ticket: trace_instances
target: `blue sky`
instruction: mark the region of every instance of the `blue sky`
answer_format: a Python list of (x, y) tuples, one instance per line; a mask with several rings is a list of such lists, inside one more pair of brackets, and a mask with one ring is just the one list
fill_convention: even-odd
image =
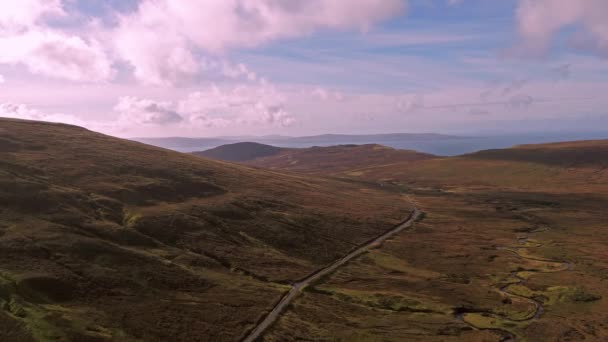
[(470, 133), (496, 132), (512, 133), (543, 130), (560, 131), (595, 131), (606, 122), (608, 67), (608, 25), (601, 14), (608, 12), (608, 2), (597, 0), (566, 2), (559, 0), (313, 0), (305, 2), (286, 0), (137, 0), (121, 1), (49, 0), (28, 0), (0, 5), (0, 116), (74, 123), (119, 136), (197, 136), (285, 134), (416, 132)]

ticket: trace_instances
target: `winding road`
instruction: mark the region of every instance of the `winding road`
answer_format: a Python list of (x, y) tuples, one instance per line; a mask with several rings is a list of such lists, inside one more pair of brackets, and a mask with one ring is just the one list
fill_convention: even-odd
[(301, 290), (317, 281), (324, 276), (333, 272), (351, 260), (370, 250), (373, 247), (380, 244), (389, 238), (412, 226), (421, 213), (415, 206), (413, 211), (405, 221), (392, 229), (375, 238), (364, 243), (342, 258), (337, 260), (325, 267), (318, 270), (292, 285), (288, 293), (282, 297), (272, 310), (243, 340), (245, 342), (250, 342), (254, 341), (258, 338), (277, 320), (288, 305), (297, 297)]

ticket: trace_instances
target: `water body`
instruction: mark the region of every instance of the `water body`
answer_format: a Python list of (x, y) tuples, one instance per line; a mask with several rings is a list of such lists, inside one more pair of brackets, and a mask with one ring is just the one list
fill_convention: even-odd
[[(489, 149), (507, 148), (522, 144), (533, 144), (553, 142), (596, 139), (608, 139), (608, 133), (553, 133), (549, 134), (533, 134), (511, 135), (481, 136), (457, 137), (458, 138), (447, 137), (435, 139), (406, 139), (400, 140), (364, 139), (358, 138), (354, 140), (334, 138), (330, 140), (322, 139), (317, 141), (309, 139), (303, 142), (296, 139), (250, 139), (246, 140), (282, 147), (303, 148), (314, 146), (329, 146), (347, 144), (379, 144), (399, 149), (409, 149), (441, 156), (454, 156)], [(166, 147), (183, 152), (201, 151), (219, 146), (220, 144), (212, 143), (199, 146), (179, 147)], [(238, 140), (224, 142), (229, 143), (238, 142)]]

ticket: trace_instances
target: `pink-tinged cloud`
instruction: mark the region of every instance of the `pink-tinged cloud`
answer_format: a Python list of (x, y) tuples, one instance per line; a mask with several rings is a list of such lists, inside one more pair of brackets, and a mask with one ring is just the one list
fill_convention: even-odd
[(219, 54), (233, 48), (250, 48), (275, 40), (305, 36), (320, 30), (367, 30), (375, 23), (400, 14), (405, 10), (405, 0), (353, 0), (347, 1), (325, 0), (294, 1), (256, 0), (202, 0), (196, 1), (174, 0), (144, 0), (140, 4), (136, 12), (121, 17), (119, 26), (114, 30), (112, 37), (118, 55), (133, 66), (137, 78), (145, 82), (155, 84), (178, 83), (199, 73), (203, 65), (195, 56), (201, 51), (213, 54)]
[(64, 15), (61, 0), (20, 0), (18, 1), (4, 1), (0, 2), (0, 32), (14, 31), (18, 31), (29, 28), (39, 23), (39, 21), (46, 16), (59, 15)]
[(88, 42), (77, 36), (68, 35), (50, 30), (30, 30), (22, 34), (9, 37), (0, 37), (0, 63), (7, 64), (20, 64), (26, 66), (31, 73), (77, 81), (103, 81), (113, 78), (114, 72), (111, 63), (100, 44), (94, 40)]
[(603, 55), (608, 55), (608, 21), (606, 17), (608, 10), (608, 0), (520, 0), (517, 10), (518, 29), (524, 40), (526, 50), (536, 53), (541, 53), (545, 51), (553, 36), (562, 29), (576, 24), (580, 28), (572, 38), (572, 45), (579, 48), (584, 48)]
[(121, 97), (114, 109), (122, 115), (118, 120), (124, 124), (147, 124), (162, 125), (181, 123), (184, 119), (180, 114), (175, 111), (173, 103), (164, 101), (155, 101), (147, 99), (141, 99), (127, 96), (125, 97)]
[(0, 117), (16, 118), (17, 119), (33, 120), (64, 123), (82, 126), (87, 125), (84, 121), (74, 116), (61, 113), (49, 114), (30, 107), (24, 104), (4, 103), (0, 103)]
[(127, 96), (120, 98), (114, 109), (119, 115), (117, 123), (120, 128), (127, 130), (135, 126), (143, 125), (161, 127), (175, 126), (194, 128), (198, 127), (203, 128), (249, 126), (267, 126), (286, 127), (292, 125), (296, 119), (287, 111), (282, 94), (271, 85), (255, 85), (219, 88), (215, 86), (206, 87), (191, 93), (178, 101), (163, 101)]
[(30, 72), (47, 76), (76, 80), (99, 81), (111, 78), (113, 74), (111, 63), (101, 44), (93, 39), (84, 39), (78, 36), (51, 29), (44, 25), (44, 19), (49, 16), (61, 16), (66, 15), (61, 6), (61, 0), (24, 0), (20, 1), (1, 2), (0, 7), (0, 64), (20, 64), (28, 68)]

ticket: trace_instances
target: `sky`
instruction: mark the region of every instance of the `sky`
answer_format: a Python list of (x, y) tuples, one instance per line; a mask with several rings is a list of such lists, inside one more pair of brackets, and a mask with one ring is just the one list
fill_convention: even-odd
[(390, 132), (485, 133), (507, 134), (546, 131), (607, 131), (608, 123), (608, 1), (600, 0), (229, 0), (24, 0), (0, 2), (0, 116), (75, 124), (113, 135), (127, 137), (261, 135), (307, 135), (329, 133), (386, 133)]

